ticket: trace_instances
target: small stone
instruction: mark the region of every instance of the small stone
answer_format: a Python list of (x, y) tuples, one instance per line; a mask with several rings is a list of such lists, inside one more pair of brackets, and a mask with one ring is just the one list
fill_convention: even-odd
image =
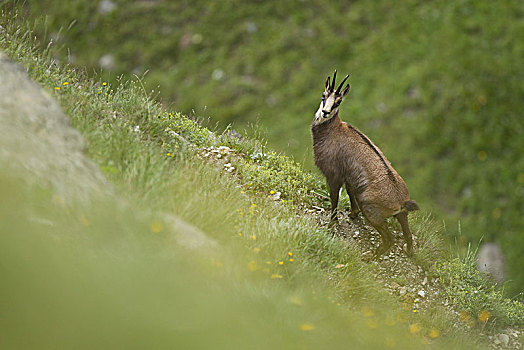
[(222, 69), (216, 68), (212, 73), (212, 79), (215, 80), (221, 80), (225, 75), (224, 71)]
[(417, 295), (423, 298), (425, 297), (425, 291), (423, 290), (419, 290), (421, 291), (418, 291)]
[(397, 289), (401, 286), (399, 284), (395, 282), (391, 282), (390, 286), (392, 287), (390, 288)]
[(228, 147), (226, 146), (220, 146), (218, 149), (219, 152), (223, 154), (230, 153), (231, 151), (232, 150)]
[(113, 55), (108, 53), (99, 58), (98, 63), (101, 68), (109, 70), (114, 70), (116, 67), (115, 60), (113, 56)]
[(425, 277), (422, 283), (422, 285), (426, 285), (428, 281), (427, 277)]
[(98, 3), (97, 9), (100, 14), (105, 14), (109, 13), (113, 11), (117, 8), (117, 5), (113, 2), (109, 0), (103, 0)]
[(406, 295), (407, 291), (407, 288), (405, 287), (401, 287), (399, 290), (399, 295), (402, 296)]
[(275, 193), (270, 195), (270, 197), (269, 195), (270, 199), (275, 200), (275, 201), (280, 200), (281, 194), (282, 193), (278, 191), (276, 192)]
[(499, 333), (498, 338), (502, 344), (506, 347), (508, 346), (509, 342), (509, 336), (505, 334), (500, 334)]

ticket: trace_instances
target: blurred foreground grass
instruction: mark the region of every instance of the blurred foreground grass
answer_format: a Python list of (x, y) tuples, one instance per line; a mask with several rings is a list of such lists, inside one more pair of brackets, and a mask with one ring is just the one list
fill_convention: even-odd
[[(32, 184), (17, 173), (0, 170), (0, 271), (2, 278), (0, 289), (0, 345), (9, 348), (181, 347), (186, 348), (417, 348), (427, 343), (437, 348), (469, 348), (482, 346), (478, 328), (458, 323), (453, 310), (436, 303), (415, 313), (387, 291), (373, 275), (373, 265), (362, 262), (358, 249), (318, 225), (317, 221), (296, 207), (315, 200), (308, 192), (320, 183), (289, 159), (268, 150), (253, 140), (240, 141), (215, 135), (191, 120), (177, 113), (168, 113), (145, 92), (140, 81), (122, 81), (117, 89), (103, 82), (88, 79), (83, 72), (53, 62), (47, 54), (37, 51), (32, 44), (32, 34), (2, 17), (8, 35), (0, 43), (9, 56), (23, 63), (32, 79), (40, 83), (58, 101), (87, 141), (87, 153), (100, 167), (115, 189), (95, 193), (87, 200), (65, 200), (47, 183)], [(237, 178), (201, 160), (196, 147), (229, 145), (233, 150), (247, 152), (233, 163), (238, 168)], [(516, 315), (500, 312), (500, 324), (522, 327), (523, 312), (517, 305), (511, 309)], [(450, 268), (450, 285), (460, 282), (469, 272), (461, 272), (459, 261), (458, 268)], [(267, 200), (270, 188), (281, 190), (285, 203)], [(497, 320), (482, 321), (483, 332), (498, 327)], [(424, 217), (416, 225), (426, 226), (427, 233), (435, 231)], [(483, 312), (483, 303), (475, 308)], [(452, 303), (457, 295), (449, 294)]]
[[(340, 348), (349, 345), (360, 348), (382, 348), (388, 344), (404, 348), (418, 348), (433, 328), (426, 329), (401, 308), (375, 283), (367, 279), (366, 267), (338, 240), (327, 240), (313, 223), (299, 219), (290, 221), (293, 214), (271, 206), (257, 206), (256, 217), (241, 219), (246, 237), (239, 237), (235, 229), (240, 224), (237, 209), (253, 207), (251, 201), (214, 169), (190, 163), (171, 170), (169, 182), (174, 186), (160, 200), (171, 202), (183, 218), (202, 211), (207, 215), (195, 222), (213, 241), (221, 243), (193, 247), (182, 244), (187, 225), (173, 224), (143, 203), (130, 204), (116, 198), (97, 195), (92, 202), (66, 203), (49, 189), (28, 184), (12, 175), (0, 171), (0, 198), (4, 198), (0, 212), (0, 263), (2, 279), (0, 313), (0, 346), (8, 348), (171, 348), (292, 348)], [(346, 276), (356, 281), (344, 284), (345, 292), (353, 295), (353, 302), (340, 298), (312, 263), (315, 257), (308, 254), (307, 245), (310, 240), (324, 241), (325, 250), (316, 254), (350, 264)], [(410, 333), (410, 324), (417, 324), (419, 331)], [(314, 238), (305, 235), (321, 235)]]

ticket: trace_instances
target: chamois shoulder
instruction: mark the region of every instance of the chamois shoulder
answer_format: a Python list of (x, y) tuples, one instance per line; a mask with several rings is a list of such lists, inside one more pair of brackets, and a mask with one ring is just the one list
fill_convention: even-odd
[(356, 128), (346, 122), (342, 122), (342, 127), (347, 130), (347, 132), (352, 134), (362, 142), (366, 145), (367, 148), (371, 151), (377, 156), (379, 161), (383, 164), (384, 168), (386, 171), (388, 176), (392, 181), (396, 181), (396, 178), (391, 167), (391, 166), (381, 151), (366, 135)]

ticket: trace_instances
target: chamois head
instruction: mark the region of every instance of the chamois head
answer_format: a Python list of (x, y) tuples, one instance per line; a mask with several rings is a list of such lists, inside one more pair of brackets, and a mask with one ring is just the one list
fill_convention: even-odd
[(319, 108), (316, 113), (314, 118), (313, 125), (318, 125), (325, 122), (329, 120), (338, 114), (339, 106), (342, 101), (343, 97), (349, 92), (350, 86), (349, 84), (341, 91), (342, 88), (349, 76), (349, 74), (345, 77), (336, 90), (335, 89), (335, 83), (337, 71), (335, 70), (332, 82), (330, 82), (330, 77), (327, 78), (325, 85), (325, 89), (322, 95), (322, 99)]

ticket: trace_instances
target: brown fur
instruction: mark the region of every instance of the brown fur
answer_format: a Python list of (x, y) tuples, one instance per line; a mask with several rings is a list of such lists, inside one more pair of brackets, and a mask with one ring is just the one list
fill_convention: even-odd
[(312, 128), (314, 154), (316, 165), (326, 177), (330, 191), (332, 220), (336, 220), (336, 211), (340, 188), (345, 185), (351, 204), (351, 218), (356, 217), (360, 209), (367, 220), (381, 234), (382, 244), (377, 250), (376, 255), (380, 255), (388, 250), (393, 242), (393, 237), (388, 228), (385, 219), (392, 216), (396, 217), (401, 225), (407, 245), (408, 253), (412, 254), (412, 234), (409, 228), (407, 217), (407, 212), (419, 209), (416, 201), (410, 200), (408, 189), (404, 181), (389, 163), (378, 147), (373, 144), (365, 135), (355, 128), (339, 119), (338, 110), (335, 115), (328, 120), (319, 124), (314, 122)]

